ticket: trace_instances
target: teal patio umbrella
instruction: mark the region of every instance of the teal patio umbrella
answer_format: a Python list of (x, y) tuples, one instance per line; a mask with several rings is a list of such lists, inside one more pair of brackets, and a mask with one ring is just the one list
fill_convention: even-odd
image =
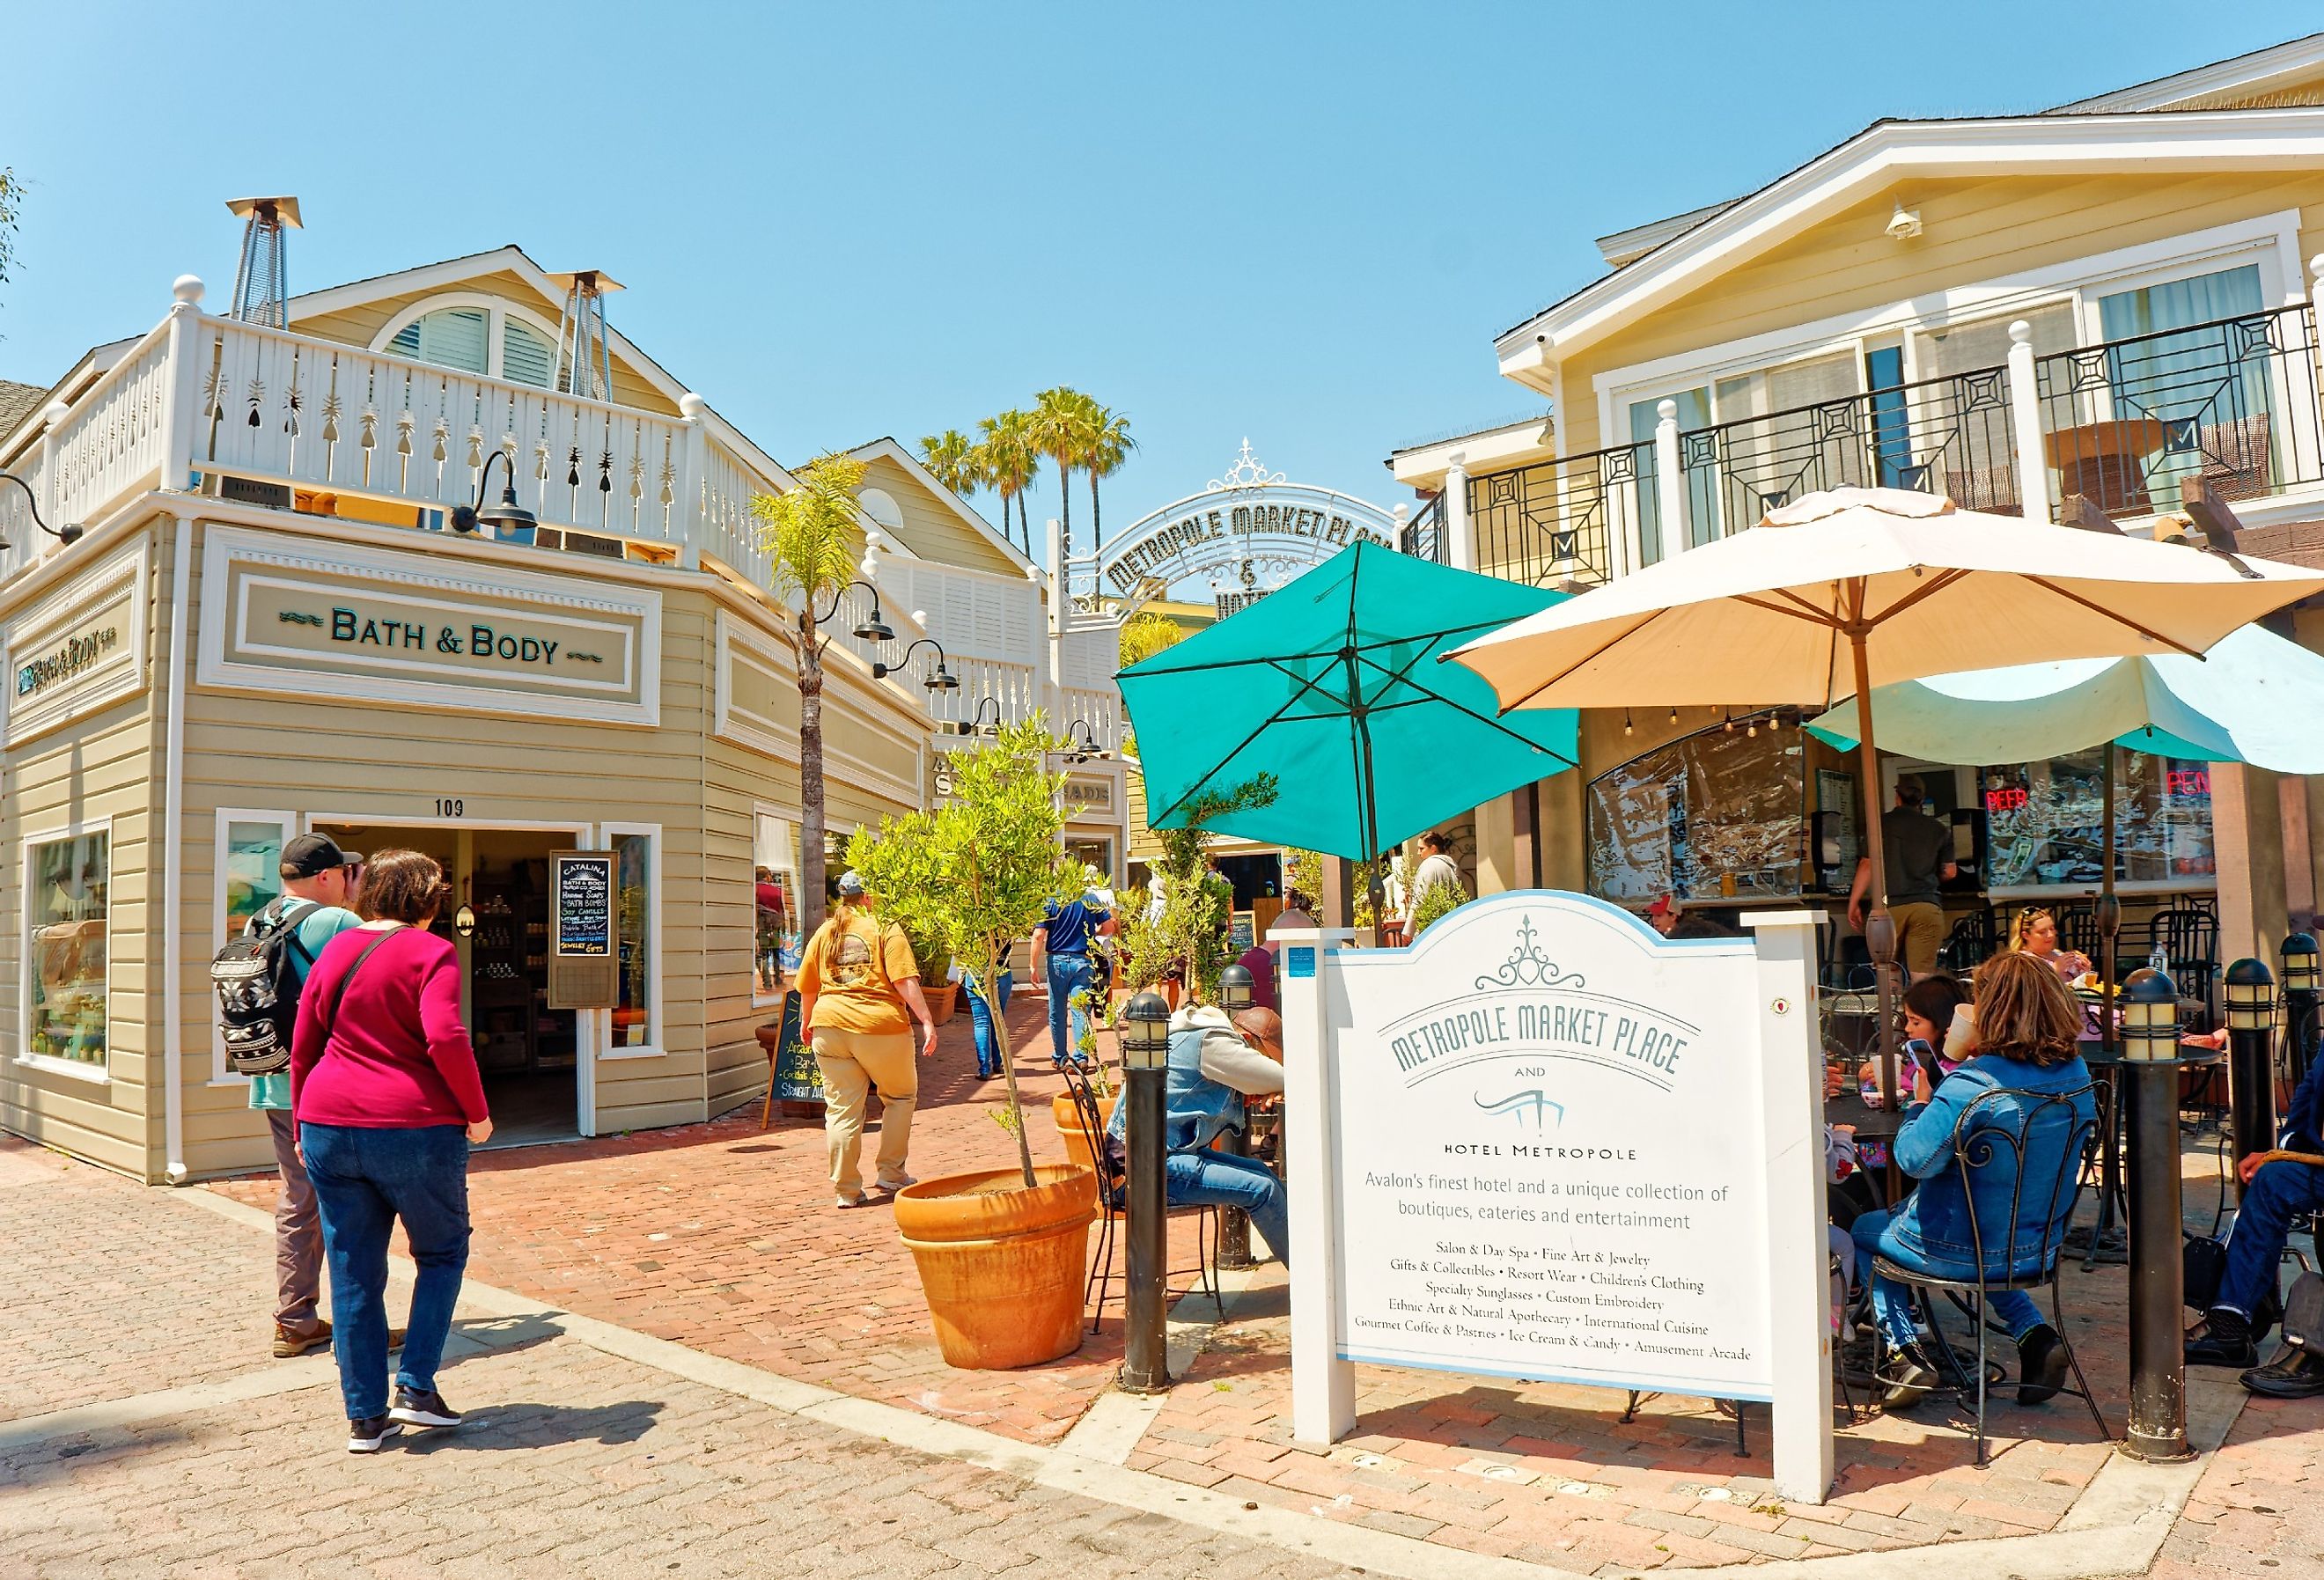
[(1425, 562), (1367, 541), (1357, 543), (1252, 605), (1120, 673), (1119, 680), (1137, 736), (1150, 827), (1179, 827), (1208, 795), (1224, 796), (1264, 772), (1276, 777), (1275, 802), (1213, 819), (1209, 827), (1246, 838), (1364, 861), (1449, 816), (1576, 763), (1577, 715), (1571, 709), (1539, 710), (1499, 719), (1490, 686), (1466, 668), (1436, 663), (1440, 653), (1560, 601), (1565, 595)]

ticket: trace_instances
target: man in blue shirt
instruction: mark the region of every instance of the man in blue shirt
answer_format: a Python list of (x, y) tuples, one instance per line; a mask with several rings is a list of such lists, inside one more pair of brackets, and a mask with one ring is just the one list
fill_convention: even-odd
[[(318, 1310), (323, 1245), (315, 1193), (298, 1152), (290, 1107), (290, 1075), (287, 1071), (251, 1077), (249, 1106), (266, 1113), (283, 1187), (276, 1210), (278, 1298), (272, 1354), (286, 1359), (330, 1345), (333, 1329)], [(349, 905), (362, 858), (343, 851), (327, 836), (307, 833), (287, 842), (278, 865), (285, 893), (251, 919), (244, 934), (272, 929), (278, 923), (295, 929), (287, 945), (290, 969), (302, 986), (309, 969), (332, 938), (360, 921)]]
[(1064, 906), (1050, 901), (1044, 921), (1031, 934), (1032, 973), (1036, 980), (1046, 983), (1053, 1063), (1062, 1070), (1069, 1060), (1087, 1067), (1079, 1052), (1081, 1035), (1086, 1024), (1086, 1012), (1073, 1003), (1074, 996), (1093, 985), (1096, 978), (1089, 953), (1091, 938), (1113, 935), (1118, 926), (1102, 897), (1093, 888)]

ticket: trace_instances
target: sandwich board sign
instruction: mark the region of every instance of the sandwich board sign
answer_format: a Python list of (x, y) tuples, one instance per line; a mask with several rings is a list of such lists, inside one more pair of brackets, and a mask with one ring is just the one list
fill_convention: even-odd
[(1770, 1402), (1776, 1485), (1787, 1498), (1821, 1502), (1831, 1485), (1831, 1336), (1813, 976), (1816, 914), (1803, 910), (1746, 915), (1749, 938), (1666, 940), (1619, 909), (1582, 894), (1536, 891), (1500, 894), (1457, 908), (1406, 949), (1349, 950), (1340, 929), (1280, 929), (1291, 1180), (1294, 1429), (1304, 1443), (1333, 1442), (1355, 1426), (1354, 1364), (1361, 1363)]

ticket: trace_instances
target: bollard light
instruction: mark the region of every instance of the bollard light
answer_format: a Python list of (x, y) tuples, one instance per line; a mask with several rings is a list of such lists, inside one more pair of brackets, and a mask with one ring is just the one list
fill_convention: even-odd
[(2177, 1035), (2177, 997), (2175, 985), (2168, 975), (2156, 971), (2127, 984), (2123, 995), (2125, 1058), (2131, 1060), (2175, 1060)]
[(2230, 1030), (2265, 1030), (2273, 1028), (2274, 1008), (2273, 978), (2267, 966), (2256, 958), (2244, 957), (2230, 964), (2225, 975), (2225, 994), (2227, 1021)]
[(1124, 1007), (1120, 1044), (1124, 1066), (1129, 1069), (1157, 1070), (1167, 1067), (1170, 1008), (1159, 995), (1148, 990), (1133, 996)]
[(2318, 991), (2319, 984), (2319, 951), (2317, 938), (2305, 932), (2294, 932), (2285, 938), (2280, 950), (2282, 970), (2282, 984), (2286, 993)]
[(1250, 1008), (1253, 1001), (1254, 979), (1250, 970), (1238, 963), (1226, 966), (1222, 972), (1219, 987), (1219, 1006), (1230, 1014)]

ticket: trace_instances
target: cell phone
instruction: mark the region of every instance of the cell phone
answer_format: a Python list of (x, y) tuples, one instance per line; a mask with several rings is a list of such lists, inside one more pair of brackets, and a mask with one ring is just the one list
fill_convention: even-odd
[(1912, 1071), (1915, 1069), (1927, 1076), (1932, 1086), (1942, 1078), (1936, 1051), (1924, 1039), (1910, 1039), (1905, 1041), (1901, 1049), (1900, 1083), (1909, 1091), (1913, 1082)]

